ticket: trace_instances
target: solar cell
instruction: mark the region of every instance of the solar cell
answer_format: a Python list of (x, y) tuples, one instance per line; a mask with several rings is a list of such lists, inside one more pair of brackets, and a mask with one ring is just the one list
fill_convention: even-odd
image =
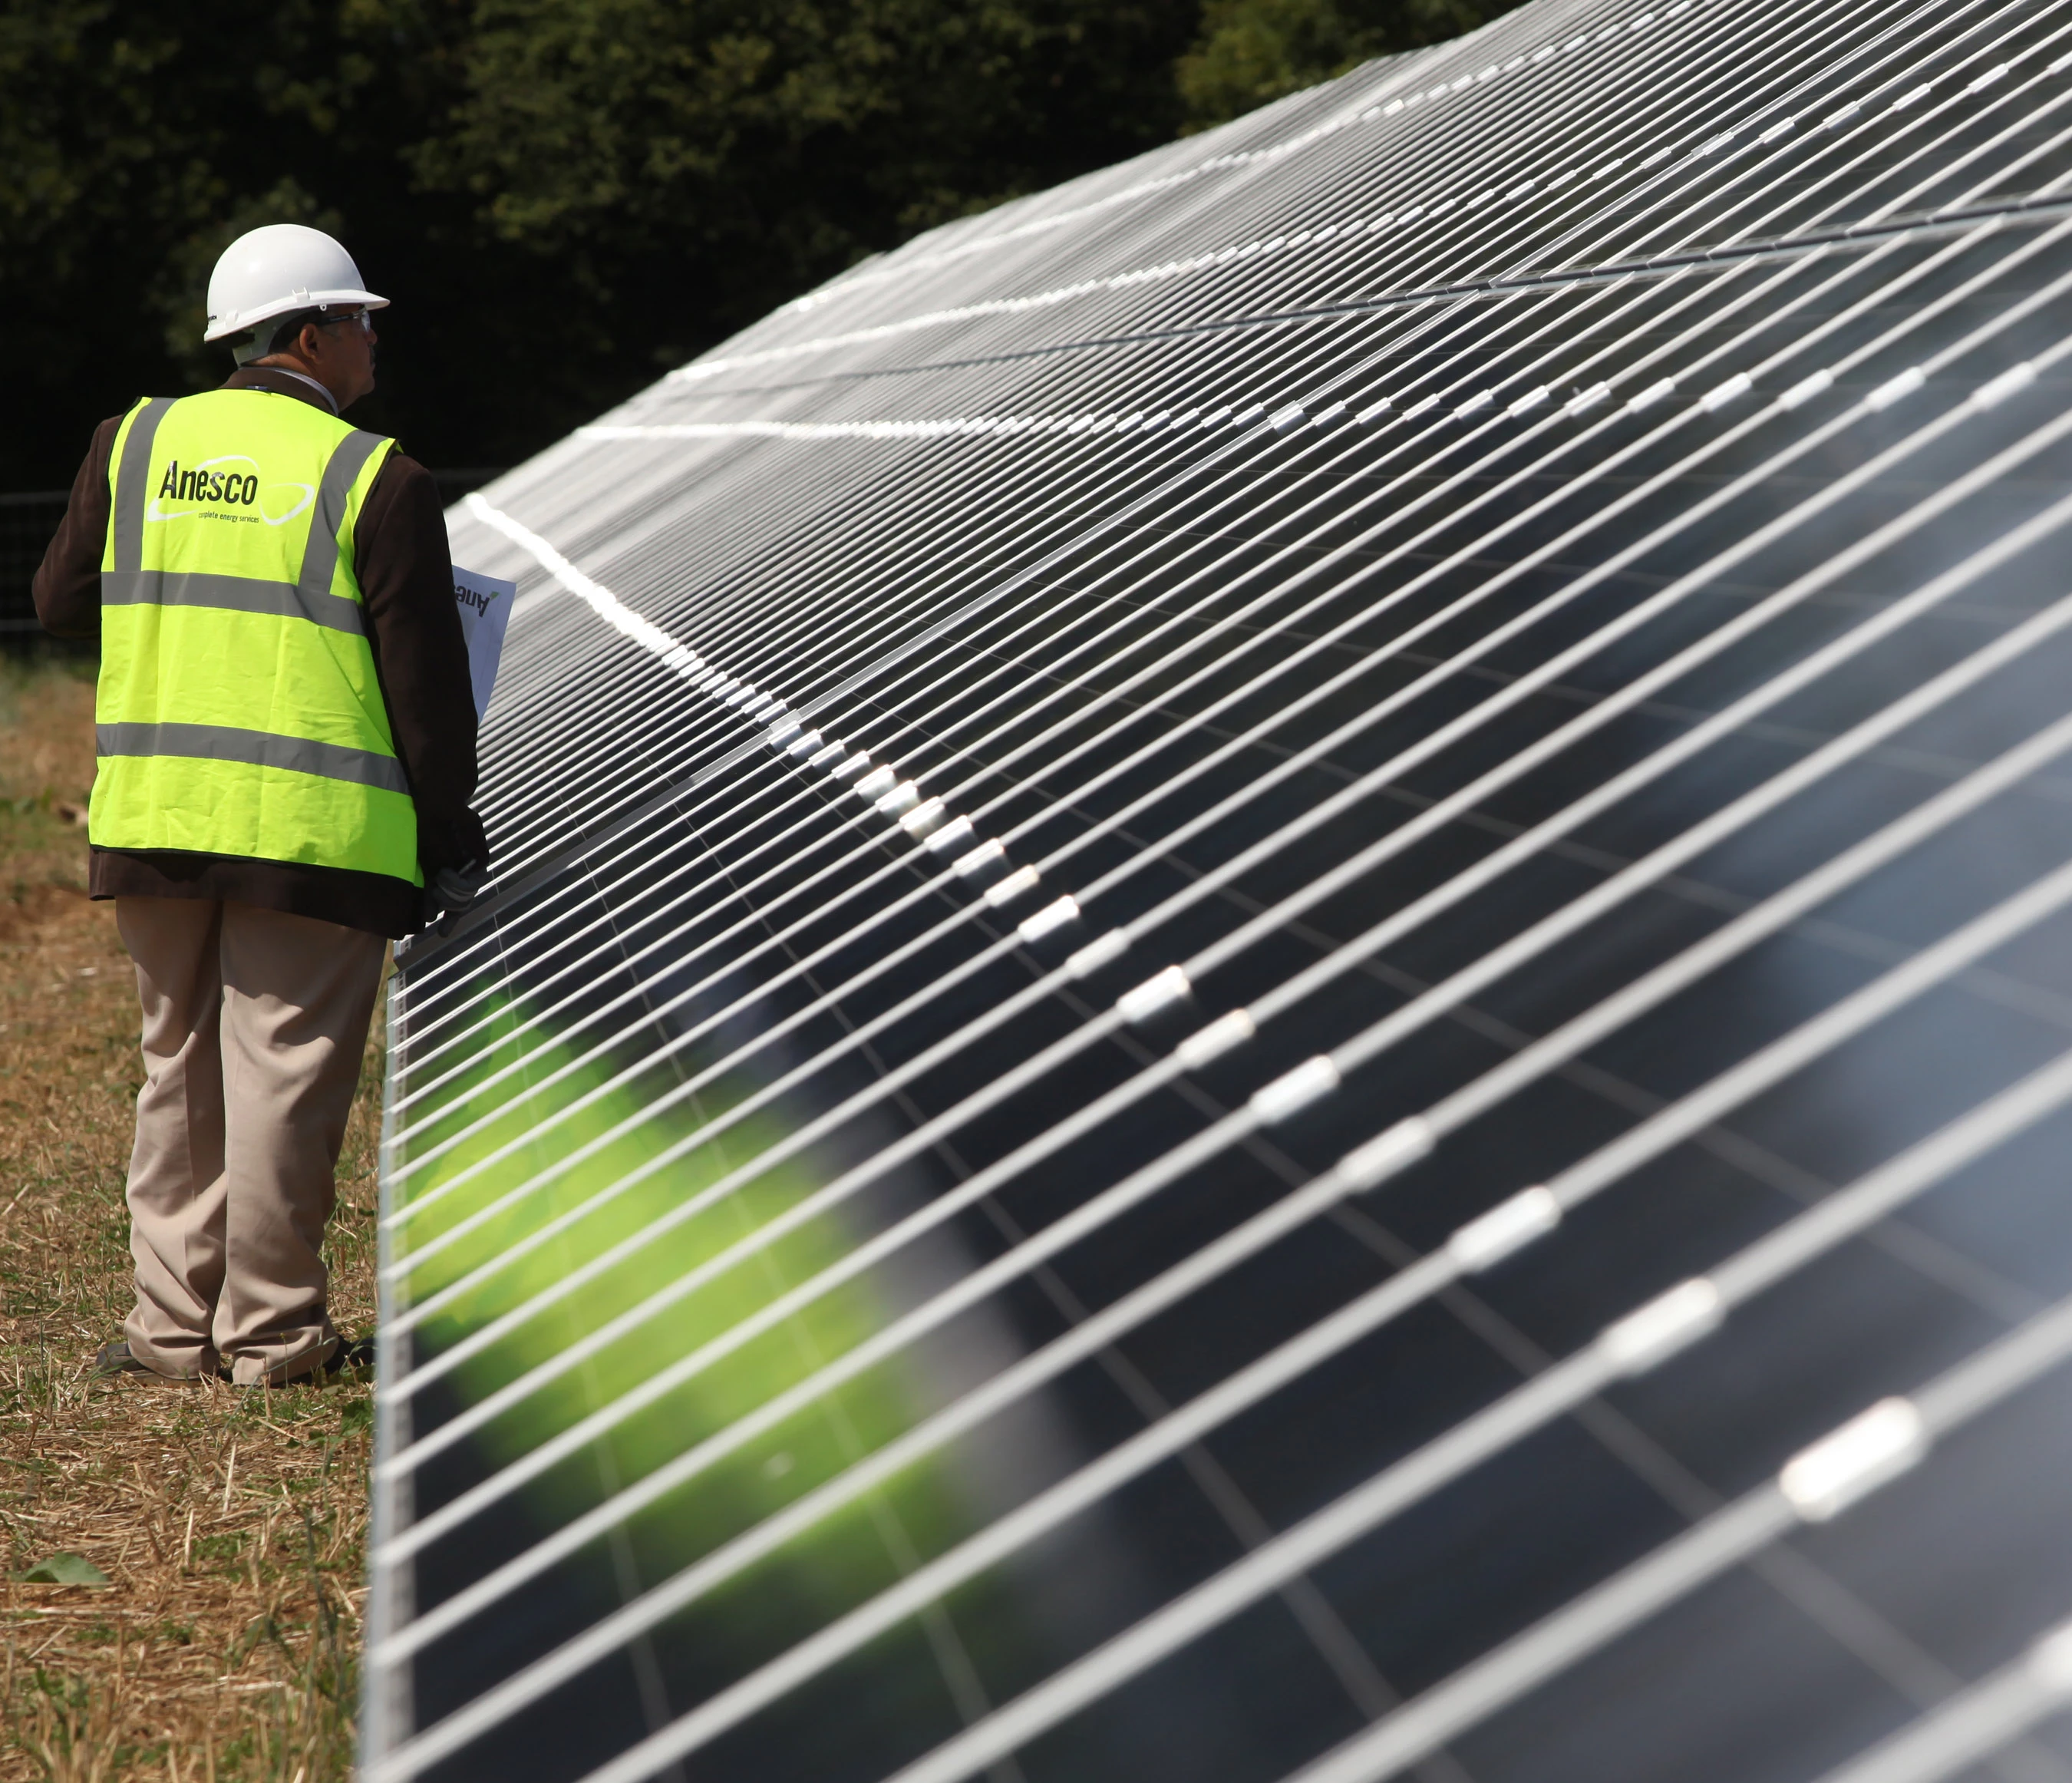
[(2060, 1533), (2072, 1380), (2072, 1234), (2054, 1192), (2072, 1120), (2072, 606), (2062, 565), (2072, 514), (2072, 7), (2034, 0), (1795, 7), (1537, 1), (1465, 39), (1378, 64), (1124, 166), (938, 229), (787, 306), (456, 509), (455, 555), (521, 587), (483, 744), (494, 892), (404, 952), (391, 990), (382, 1184), (384, 1308), (363, 1758), (368, 1778), (1214, 1779), (2072, 1778), (2072, 1554)]

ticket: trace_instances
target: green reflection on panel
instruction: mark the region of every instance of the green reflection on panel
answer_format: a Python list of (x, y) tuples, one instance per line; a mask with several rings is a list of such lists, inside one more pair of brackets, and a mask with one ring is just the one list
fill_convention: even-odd
[[(482, 1126), (400, 1184), (397, 1209), (421, 1208), (401, 1229), (396, 1259), (410, 1267), (410, 1299), (419, 1302), (479, 1270), (479, 1277), (416, 1328), (421, 1354), (435, 1356), (655, 1222), (782, 1139), (787, 1129), (766, 1110), (742, 1119), (628, 1187), (625, 1180), (738, 1105), (742, 1093), (684, 1097), (659, 1110), (650, 1105), (680, 1081), (672, 1067), (633, 1068), (607, 1054), (581, 1062), (582, 1046), (553, 1037), (526, 1007), (483, 985), (476, 990), (477, 1052), (436, 1091), (436, 1121), (421, 1114), (413, 1137), (426, 1149), (483, 1118)], [(524, 1490), (525, 1501), (545, 1527), (555, 1526), (731, 1423), (881, 1329), (895, 1312), (865, 1280), (822, 1295), (620, 1423), (578, 1464), (548, 1470)], [(635, 1520), (626, 1533), (642, 1575), (652, 1579), (680, 1567), (802, 1495), (911, 1426), (918, 1409), (897, 1366), (876, 1369), (710, 1467)], [(486, 1424), (476, 1439), (493, 1464), (527, 1453), (842, 1258), (846, 1238), (833, 1218), (814, 1218), (725, 1270)], [(730, 1589), (705, 1608), (719, 1624), (821, 1618), (886, 1585), (916, 1557), (939, 1552), (981, 1522), (943, 1466), (923, 1463), (828, 1520), (754, 1572), (757, 1608)], [(820, 1186), (807, 1158), (791, 1157), (648, 1241), (457, 1366), (450, 1378), (461, 1400), (475, 1403), (745, 1239)], [(528, 1239), (558, 1225), (545, 1241), (514, 1256)], [(567, 1162), (629, 1121), (629, 1130)]]

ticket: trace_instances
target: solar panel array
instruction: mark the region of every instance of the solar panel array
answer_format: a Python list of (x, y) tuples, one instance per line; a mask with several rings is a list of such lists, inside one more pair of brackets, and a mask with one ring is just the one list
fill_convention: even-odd
[(522, 586), (484, 748), (494, 894), (407, 950), (391, 990), (376, 1511), (362, 1755), (367, 1779), (1200, 1780), (2071, 1779), (2072, 1228), (2062, 1193), (2072, 1089), (2072, 6), (2033, 0), (1539, 0), (1464, 40), (1380, 63), (1134, 162), (939, 229), (787, 306), (456, 509), (455, 558)]

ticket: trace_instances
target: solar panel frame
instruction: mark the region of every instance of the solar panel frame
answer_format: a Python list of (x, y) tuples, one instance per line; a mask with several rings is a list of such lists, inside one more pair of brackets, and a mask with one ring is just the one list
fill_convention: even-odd
[[(1267, 1762), (1251, 1682), (1231, 1694), (1160, 1683), (1242, 1625), (1291, 1702), (1332, 1693), (1352, 1730), (1244, 1775), (1511, 1776), (1519, 1716), (1617, 1722), (1604, 1686), (1547, 1695), (1550, 1680), (1631, 1662), (1639, 1630), (1748, 1575), (1922, 1717), (1838, 1766), (1865, 1777), (1950, 1775), (1982, 1756), (2032, 1777), (2072, 1775), (2047, 1720), (2065, 1694), (2015, 1592), (1971, 1672), (1925, 1645), (1792, 1531), (1918, 1485), (2054, 1389), (2072, 1324), (1975, 1230), (1907, 1222), (1995, 1172), (2072, 1097), (2072, 992), (2049, 982), (2072, 869), (2048, 865), (2072, 741), (2049, 665), (2072, 603), (2049, 597), (2045, 554), (2072, 513), (2049, 323), (2072, 276), (2058, 5), (1634, 7), (1539, 2), (1456, 44), (1358, 72), (1223, 130), (952, 226), (779, 311), (456, 510), (456, 541), (525, 590), (485, 746), (495, 896), (405, 953), (392, 990), (365, 1763), (379, 1778), (528, 1761), (594, 1783), (721, 1764), (807, 1763), (814, 1775), (1096, 1774), (1144, 1737), (1206, 1766)], [(1522, 1588), (1473, 1626), (1511, 1631), (1408, 1692), (1343, 1558), (1568, 1421), (1682, 1520), (1534, 1621)], [(1766, 1427), (1710, 1462), (1725, 1491), (1672, 1452), (1716, 1439), (1679, 1422), (1647, 1385), (1737, 1353), (1832, 1251), (1953, 1312), (1920, 1323), (1947, 1350), (1830, 1365), (1799, 1397), (1846, 1394), (1858, 1373), (1901, 1369), (1868, 1422)], [(998, 1632), (959, 1593), (1180, 1467), (1185, 1494), (1240, 1556), (1004, 1686)], [(1239, 1435), (1330, 1383), (1358, 1398), (1334, 1359), (1443, 1308), (1456, 1376), (1521, 1381), (1326, 1503)], [(1559, 1317), (1510, 1262), (1597, 1242), (1659, 1160), (1706, 1160), (1799, 1209), (1649, 1295), (1560, 1275)], [(679, 1707), (689, 1610), (857, 1505), (899, 1579)], [(923, 1394), (804, 1495), (646, 1579), (681, 1496), (815, 1406), (876, 1405), (874, 1369)], [(901, 1761), (812, 1744), (823, 1682), (911, 1624), (953, 1730)], [(623, 1428), (789, 1332), (810, 1351), (849, 1283), (882, 1298), (849, 1347), (618, 1479)], [(557, 1383), (617, 1366), (625, 1345), (816, 1233), (844, 1231), (787, 1285), (550, 1434), (499, 1433)], [(984, 1428), (1033, 1471), (932, 1557), (883, 1493)], [(1590, 156), (1506, 188), (1486, 170), (1563, 125), (1673, 139), (1632, 169), (1596, 159), (1590, 214), (1527, 215), (1540, 178), (1568, 186)], [(626, 1654), (644, 1726), (576, 1769), (541, 1734), (545, 1706)], [(803, 1167), (800, 1196), (645, 1295), (615, 1289), (664, 1242)], [(540, 1624), (554, 1571), (602, 1540), (619, 1554), (619, 1608)], [(1026, 1446), (1093, 1416), (1092, 1368), (1140, 1425), (1071, 1468)], [(1976, 1093), (1923, 1076), (1927, 1009), (1972, 1037)], [(544, 1480), (570, 1505), (518, 1544), (483, 1520)], [(1782, 1149), (1720, 1121), (1848, 1109), (1848, 1140), (1785, 1122)], [(423, 1682), (518, 1656), (419, 1725)], [(652, 1134), (660, 1145), (587, 1189), (557, 1188)], [(1185, 1701), (1228, 1725), (1212, 1752), (1172, 1718)], [(651, 1184), (688, 1196), (610, 1237)], [(1233, 1318), (1231, 1283), (1300, 1291)], [(593, 1455), (608, 1476), (584, 1505), (564, 1464)], [(519, 1368), (495, 1360), (559, 1319), (563, 1335)]]

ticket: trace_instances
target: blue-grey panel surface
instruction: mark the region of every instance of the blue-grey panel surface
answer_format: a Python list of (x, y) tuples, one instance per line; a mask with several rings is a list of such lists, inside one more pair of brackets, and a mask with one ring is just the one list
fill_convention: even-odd
[(363, 1760), (367, 1778), (1264, 1783), (2071, 1780), (2072, 1224), (2063, 1195), (2072, 1065), (2072, 7), (2059, 2), (1537, 0), (1466, 39), (1375, 64), (1125, 165), (938, 229), (798, 300), (473, 496), (450, 517), (456, 559), (521, 586), (483, 747), (494, 891), (404, 952), (391, 994), (382, 1209), (384, 1314)]

